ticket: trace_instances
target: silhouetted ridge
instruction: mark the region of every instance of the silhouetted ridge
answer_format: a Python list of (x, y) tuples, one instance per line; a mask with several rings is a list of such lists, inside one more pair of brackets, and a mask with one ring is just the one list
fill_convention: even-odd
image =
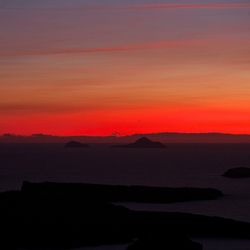
[(86, 143), (130, 143), (142, 137), (147, 137), (155, 141), (160, 141), (166, 143), (250, 143), (250, 134), (235, 134), (213, 133), (185, 133), (163, 132), (161, 133), (139, 134), (135, 134), (124, 136), (89, 136), (85, 135), (65, 136), (60, 136), (40, 134), (29, 136), (16, 135), (8, 133), (0, 136), (0, 142), (3, 143), (61, 143), (65, 143), (69, 141), (83, 141)]
[(131, 143), (123, 145), (117, 145), (116, 147), (134, 148), (165, 148), (165, 145), (160, 142), (153, 141), (147, 138), (147, 137), (144, 137), (140, 138), (133, 143)]

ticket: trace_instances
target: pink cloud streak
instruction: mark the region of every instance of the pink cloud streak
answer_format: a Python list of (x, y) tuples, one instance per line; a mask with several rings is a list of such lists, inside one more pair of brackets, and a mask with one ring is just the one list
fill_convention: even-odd
[(250, 3), (221, 3), (201, 4), (196, 4), (198, 3), (192, 4), (193, 3), (185, 4), (180, 4), (165, 3), (161, 4), (146, 4), (130, 6), (129, 8), (134, 9), (142, 9), (140, 10), (147, 9), (231, 9), (246, 8), (250, 8)]
[(186, 40), (182, 39), (184, 40), (176, 40), (162, 41), (149, 43), (129, 45), (109, 47), (84, 48), (66, 48), (50, 49), (40, 50), (6, 51), (0, 51), (0, 57), (6, 57), (27, 56), (38, 56), (71, 54), (94, 53), (120, 52), (125, 52), (141, 50), (150, 49), (173, 48), (192, 46), (195, 46), (200, 45), (205, 43), (205, 40)]
[(141, 4), (135, 5), (137, 4), (127, 5), (93, 5), (79, 6), (79, 8), (66, 7), (60, 8), (34, 8), (12, 7), (0, 7), (0, 11), (6, 11), (11, 10), (18, 11), (18, 10), (22, 11), (26, 11), (30, 10), (35, 11), (63, 11), (61, 12), (68, 11), (92, 11), (125, 10), (139, 10), (162, 9), (239, 9), (250, 8), (250, 3), (203, 3), (189, 3), (185, 4), (165, 3), (155, 3), (151, 4)]

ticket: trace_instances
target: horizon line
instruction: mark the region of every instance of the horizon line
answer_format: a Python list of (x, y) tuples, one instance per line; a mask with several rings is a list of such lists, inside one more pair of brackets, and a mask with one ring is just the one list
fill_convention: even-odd
[(250, 133), (238, 133), (218, 132), (214, 131), (208, 132), (171, 132), (164, 131), (160, 132), (156, 132), (140, 133), (135, 133), (123, 135), (111, 135), (113, 134), (105, 135), (89, 135), (85, 134), (67, 135), (58, 135), (54, 134), (38, 133), (26, 134), (22, 134), (6, 133), (0, 134), (0, 137), (6, 137), (10, 136), (15, 137), (44, 137), (42, 136), (47, 137), (45, 136), (52, 137), (114, 137), (119, 138), (123, 137), (138, 136), (151, 135), (170, 134), (196, 134), (219, 135), (223, 135), (242, 136), (250, 136)]

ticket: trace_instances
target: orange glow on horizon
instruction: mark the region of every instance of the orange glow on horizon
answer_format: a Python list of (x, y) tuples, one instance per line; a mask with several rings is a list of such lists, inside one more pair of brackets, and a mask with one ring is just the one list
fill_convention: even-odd
[(101, 5), (96, 0), (76, 1), (55, 0), (52, 5), (47, 1), (29, 1), (21, 5), (18, 1), (7, 3), (1, 10), (1, 19), (0, 26), (3, 36), (0, 45), (0, 133), (27, 134), (40, 133), (56, 135), (110, 135), (116, 132), (122, 135), (138, 133), (173, 132), (199, 132), (250, 133), (250, 75), (249, 46), (250, 42), (249, 25), (249, 3), (229, 3), (225, 0), (211, 3), (207, 0), (203, 1), (174, 4), (170, 1), (159, 3), (149, 4), (142, 0), (119, 2), (111, 0)]
[[(41, 133), (55, 135), (111, 135), (115, 133), (122, 135), (141, 133), (174, 132), (217, 132), (237, 134), (250, 134), (250, 112), (236, 110), (233, 112), (230, 110), (213, 110), (176, 108), (172, 110), (151, 109), (120, 111), (105, 111), (93, 112), (83, 115), (81, 113), (53, 115), (54, 114), (40, 116), (32, 114), (25, 116), (20, 116), (10, 117), (5, 127), (1, 128), (1, 133), (10, 133), (28, 135), (37, 133)], [(11, 121), (12, 126), (9, 126), (9, 121)]]

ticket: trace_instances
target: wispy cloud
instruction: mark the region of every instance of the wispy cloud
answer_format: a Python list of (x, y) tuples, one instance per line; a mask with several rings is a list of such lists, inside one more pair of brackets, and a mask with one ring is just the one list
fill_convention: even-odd
[(199, 4), (197, 3), (193, 4), (191, 3), (187, 4), (178, 4), (166, 3), (162, 3), (160, 4), (145, 4), (130, 6), (131, 9), (143, 9), (141, 10), (148, 9), (231, 9), (246, 8), (250, 8), (250, 3), (219, 3)]
[(8, 57), (29, 56), (44, 56), (55, 55), (72, 54), (93, 53), (97, 53), (120, 52), (125, 52), (142, 50), (149, 49), (175, 48), (181, 47), (194, 46), (200, 45), (206, 43), (206, 40), (194, 40), (196, 39), (190, 40), (181, 39), (179, 40), (175, 40), (163, 41), (148, 43), (137, 44), (120, 46), (106, 47), (84, 48), (64, 48), (52, 49), (54, 48), (48, 49), (27, 50), (11, 51), (0, 51), (0, 57)]
[(0, 11), (30, 11), (28, 10), (37, 11), (54, 11), (63, 12), (74, 11), (72, 12), (81, 11), (101, 11), (118, 10), (116, 11), (123, 10), (144, 10), (157, 9), (161, 10), (166, 9), (243, 9), (250, 8), (250, 3), (189, 3), (185, 4), (167, 3), (155, 3), (151, 4), (141, 4), (121, 5), (117, 4), (111, 5), (94, 5), (78, 6), (78, 8), (66, 7), (44, 7), (40, 8), (36, 7), (26, 7), (28, 8), (20, 7), (16, 7), (0, 6)]
[(82, 111), (88, 111), (105, 108), (105, 106), (99, 107), (93, 104), (88, 103), (80, 104), (76, 104), (72, 105), (71, 103), (63, 103), (62, 101), (55, 103), (35, 103), (32, 101), (24, 103), (19, 102), (7, 103), (0, 103), (0, 114), (6, 114), (27, 113), (72, 113)]

